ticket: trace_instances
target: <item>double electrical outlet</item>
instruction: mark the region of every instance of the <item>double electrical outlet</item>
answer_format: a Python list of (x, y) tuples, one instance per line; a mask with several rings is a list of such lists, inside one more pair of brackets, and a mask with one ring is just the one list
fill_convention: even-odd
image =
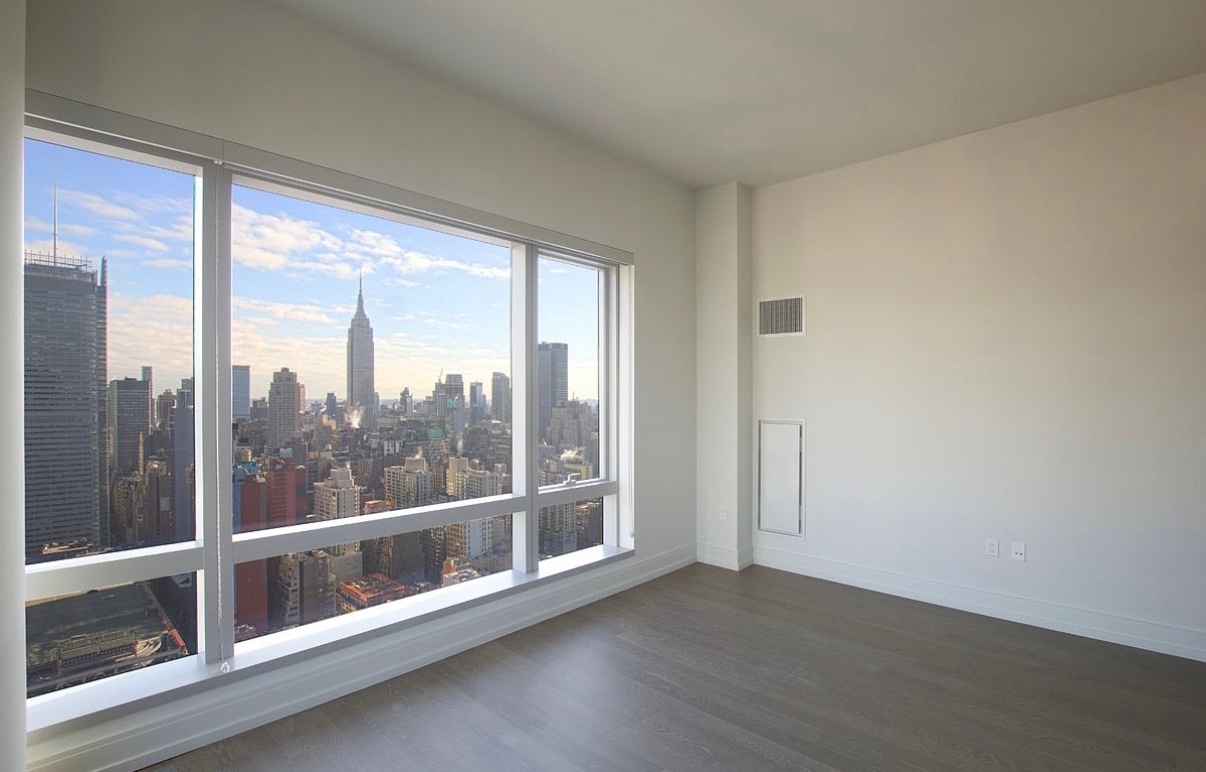
[[(1014, 541), (1011, 546), (1011, 556), (1014, 560), (1025, 561), (1026, 557), (1026, 547), (1025, 542), (1018, 542)], [(995, 558), (999, 556), (999, 540), (994, 537), (988, 537), (985, 541), (985, 555)]]

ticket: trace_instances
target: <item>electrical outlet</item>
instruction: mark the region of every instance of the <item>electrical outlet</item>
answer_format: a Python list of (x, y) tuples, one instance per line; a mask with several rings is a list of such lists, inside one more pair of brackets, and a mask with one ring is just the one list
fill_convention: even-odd
[(719, 509), (719, 518), (721, 522), (726, 522), (728, 518), (728, 510), (726, 506), (720, 506)]
[(1024, 542), (1012, 542), (1012, 548), (1011, 555), (1014, 560), (1022, 561), (1026, 561), (1026, 546)]
[(999, 539), (994, 537), (985, 538), (985, 555), (996, 558), (999, 554)]

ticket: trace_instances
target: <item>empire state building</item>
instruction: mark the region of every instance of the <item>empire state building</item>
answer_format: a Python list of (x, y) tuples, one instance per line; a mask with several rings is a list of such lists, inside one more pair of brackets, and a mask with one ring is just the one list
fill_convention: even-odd
[(348, 330), (347, 353), (347, 401), (349, 413), (353, 416), (359, 415), (359, 426), (371, 428), (376, 426), (376, 405), (374, 375), (374, 350), (373, 331), (364, 309), (363, 284), (361, 279), (356, 311)]

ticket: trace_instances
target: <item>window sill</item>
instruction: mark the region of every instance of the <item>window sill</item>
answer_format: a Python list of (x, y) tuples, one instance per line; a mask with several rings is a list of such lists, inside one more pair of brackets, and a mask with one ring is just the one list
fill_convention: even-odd
[(224, 662), (206, 663), (198, 655), (27, 699), (26, 732), (38, 732), (87, 717), (142, 704), (148, 705), (205, 690), (356, 643), (423, 624), (554, 581), (633, 556), (633, 549), (601, 545), (541, 561), (536, 573), (502, 572), (461, 584), (237, 644), (234, 657)]

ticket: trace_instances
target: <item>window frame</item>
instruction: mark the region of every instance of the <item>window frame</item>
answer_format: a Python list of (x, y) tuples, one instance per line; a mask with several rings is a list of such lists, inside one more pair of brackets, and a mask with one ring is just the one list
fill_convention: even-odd
[[(117, 157), (200, 172), (195, 217), (198, 244), (193, 275), (197, 538), (192, 541), (26, 565), (26, 602), (164, 576), (197, 572), (197, 655), (27, 699), (28, 729), (33, 731), (133, 702), (203, 685), (219, 686), (228, 674), (285, 664), (328, 648), (420, 623), (634, 554), (632, 499), (632, 308), (633, 255), (629, 252), (462, 206), (347, 173), (27, 89), (25, 136)], [(236, 183), (329, 203), (414, 225), (511, 245), (512, 391), (513, 490), (511, 494), (233, 534), (230, 470), (222, 459), (231, 459), (231, 197)], [(403, 609), (386, 605), (234, 644), (234, 573), (237, 563), (504, 514), (513, 515), (513, 569), (440, 591)], [(599, 343), (600, 470), (597, 479), (539, 487), (537, 420), (538, 268), (542, 256), (581, 264), (600, 270)], [(538, 512), (543, 507), (591, 498), (604, 499), (603, 545), (540, 561)]]

